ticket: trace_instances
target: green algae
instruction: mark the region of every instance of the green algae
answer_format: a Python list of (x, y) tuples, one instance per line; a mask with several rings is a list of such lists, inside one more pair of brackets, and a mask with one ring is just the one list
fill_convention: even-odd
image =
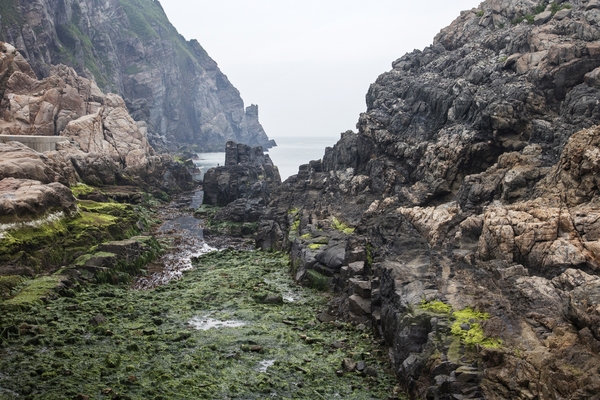
[(308, 282), (308, 286), (314, 289), (321, 291), (327, 291), (329, 288), (329, 278), (322, 274), (314, 270), (308, 270), (306, 276)]
[(82, 254), (87, 253), (93, 246), (108, 240), (120, 240), (138, 234), (139, 230), (137, 226), (138, 221), (147, 226), (151, 223), (140, 208), (135, 208), (130, 205), (115, 203), (103, 203), (82, 200), (78, 202), (79, 212), (71, 216), (64, 216), (60, 218), (52, 218), (45, 222), (35, 225), (23, 225), (4, 231), (0, 237), (0, 262), (17, 264), (31, 267), (37, 272), (52, 270), (69, 263)]
[[(0, 386), (24, 399), (45, 398), (73, 398), (81, 394), (90, 398), (169, 399), (212, 398), (245, 399), (280, 398), (315, 398), (374, 399), (387, 398), (395, 385), (395, 379), (388, 369), (384, 351), (372, 338), (348, 324), (320, 323), (314, 315), (326, 305), (327, 297), (315, 291), (294, 286), (287, 274), (289, 260), (285, 256), (275, 253), (222, 251), (209, 254), (194, 260), (195, 268), (185, 273), (182, 279), (150, 291), (134, 291), (124, 286), (92, 285), (85, 287), (72, 298), (62, 297), (24, 312), (11, 311), (0, 316), (0, 332), (12, 332), (3, 336), (0, 352)], [(296, 291), (298, 301), (267, 305), (252, 299), (256, 291), (280, 295), (283, 281)], [(378, 373), (376, 377), (353, 372), (337, 374), (344, 358), (363, 360)], [(243, 326), (206, 330), (196, 329), (194, 322), (210, 319), (221, 321), (241, 321)], [(331, 345), (335, 340), (345, 344), (340, 348)], [(100, 324), (90, 322), (101, 313)]]
[(353, 228), (344, 223), (335, 217), (332, 217), (331, 226), (333, 228), (346, 234), (350, 235), (355, 232), (355, 228)]
[[(468, 307), (466, 309), (452, 312), (452, 317), (454, 321), (451, 327), (451, 333), (456, 336), (460, 337), (463, 343), (470, 346), (480, 345), (486, 348), (498, 348), (502, 346), (502, 341), (498, 339), (488, 337), (485, 335), (481, 326), (481, 321), (489, 319), (490, 317), (488, 313), (480, 312), (476, 311)], [(463, 328), (468, 327), (468, 329)]]
[(72, 193), (74, 197), (78, 198), (82, 195), (86, 195), (94, 192), (95, 190), (96, 189), (84, 183), (80, 182), (70, 187)]
[(52, 275), (50, 276), (45, 276), (30, 280), (24, 283), (24, 287), (16, 296), (1, 303), (2, 307), (11, 306), (26, 307), (37, 303), (41, 304), (42, 302), (41, 298), (50, 294), (54, 294), (54, 290), (65, 277), (58, 275)]
[(419, 306), (419, 308), (425, 310), (430, 311), (436, 313), (444, 314), (448, 314), (451, 312), (452, 308), (451, 306), (444, 303), (438, 300), (436, 300), (428, 302), (424, 300), (423, 300)]

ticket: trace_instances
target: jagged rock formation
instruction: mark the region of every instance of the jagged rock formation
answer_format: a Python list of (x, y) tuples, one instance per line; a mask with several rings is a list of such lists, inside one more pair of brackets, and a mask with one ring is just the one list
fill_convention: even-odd
[(537, 2), (526, 0), (489, 0), (466, 12), (439, 33), (430, 47), (403, 56), (372, 85), (367, 95), (368, 111), (360, 116), (357, 133), (345, 132), (335, 147), (326, 149), (323, 159), (301, 167), (298, 175), (288, 179), (275, 194), (261, 222), (257, 242), (260, 247), (290, 249), (297, 280), (311, 283), (328, 276), (331, 287), (342, 294), (331, 310), (355, 321), (371, 325), (386, 340), (398, 377), (414, 398), (478, 398), (501, 399), (563, 398), (575, 399), (596, 398), (599, 392), (600, 309), (599, 246), (596, 223), (599, 218), (597, 177), (600, 129), (599, 88), (600, 54), (599, 1)]
[(71, 66), (82, 76), (94, 78), (102, 89), (120, 94), (125, 100), (134, 120), (147, 122), (154, 144), (178, 148), (183, 144), (194, 144), (201, 150), (222, 150), (227, 140), (268, 147), (275, 145), (267, 137), (258, 120), (258, 107), (253, 105), (245, 109), (240, 94), (196, 40), (186, 41), (169, 22), (159, 2), (151, 0), (111, 0), (100, 3), (84, 0), (54, 2), (47, 0), (9, 0), (0, 5), (1, 22), (0, 39), (14, 44), (29, 62), (38, 76), (44, 78), (51, 76), (52, 65), (63, 64)]
[[(82, 182), (96, 186), (122, 183), (167, 189), (172, 189), (179, 185), (189, 184), (181, 167), (168, 156), (157, 156), (148, 142), (144, 123), (135, 122), (128, 113), (123, 100), (116, 94), (103, 94), (93, 82), (77, 75), (74, 70), (63, 65), (53, 67), (48, 78), (37, 80), (30, 67), (20, 54), (9, 44), (0, 42), (0, 91), (4, 94), (0, 104), (0, 134), (50, 136), (64, 137), (64, 141), (56, 143), (56, 150), (40, 153), (18, 142), (0, 143), (0, 177), (3, 181), (3, 216), (10, 219), (35, 218), (59, 207), (57, 201), (62, 201), (66, 210), (72, 208), (74, 200), (67, 186)], [(23, 195), (10, 196), (9, 191), (23, 192)]]
[(216, 206), (226, 206), (216, 214), (214, 220), (226, 220), (236, 222), (256, 222), (270, 199), (270, 194), (281, 185), (281, 179), (278, 170), (268, 155), (264, 154), (262, 147), (258, 146), (253, 148), (249, 146), (229, 141), (226, 146), (226, 155), (225, 166), (208, 169), (204, 177), (204, 204)]

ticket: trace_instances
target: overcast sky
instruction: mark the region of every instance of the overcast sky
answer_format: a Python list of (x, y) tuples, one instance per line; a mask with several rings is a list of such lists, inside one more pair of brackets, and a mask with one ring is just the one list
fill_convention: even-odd
[(354, 130), (359, 114), (366, 110), (365, 95), (370, 84), (382, 73), (391, 69), (391, 62), (414, 49), (422, 49), (431, 44), (435, 35), (457, 17), (461, 11), (477, 7), (481, 0), (296, 0), (161, 0), (162, 5), (172, 23), (186, 39), (197, 39), (241, 93), (246, 105), (259, 104), (259, 118), (269, 137), (276, 139), (285, 136), (322, 136), (339, 137), (339, 133), (349, 129)]

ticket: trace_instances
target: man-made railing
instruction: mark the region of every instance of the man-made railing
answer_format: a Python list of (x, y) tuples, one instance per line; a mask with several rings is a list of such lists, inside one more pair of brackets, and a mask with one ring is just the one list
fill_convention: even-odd
[(56, 150), (56, 143), (64, 141), (69, 141), (69, 137), (59, 136), (44, 136), (22, 135), (0, 135), (0, 143), (6, 143), (12, 141), (18, 141), (39, 152), (51, 151)]

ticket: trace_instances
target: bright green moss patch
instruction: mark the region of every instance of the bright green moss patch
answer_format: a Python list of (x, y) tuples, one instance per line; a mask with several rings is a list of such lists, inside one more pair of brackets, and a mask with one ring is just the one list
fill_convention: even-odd
[[(125, 286), (91, 285), (85, 287), (72, 298), (60, 298), (22, 312), (10, 311), (0, 315), (0, 387), (19, 394), (20, 398), (74, 398), (80, 394), (90, 398), (171, 399), (332, 399), (380, 399), (389, 397), (397, 382), (388, 367), (387, 353), (368, 335), (347, 324), (319, 323), (314, 311), (325, 308), (328, 298), (315, 291), (296, 286), (287, 274), (288, 260), (286, 256), (272, 253), (222, 251), (201, 257), (194, 263), (196, 268), (184, 274), (182, 279), (151, 291), (132, 291)], [(344, 358), (362, 360), (376, 372), (377, 378), (352, 372), (337, 376)], [(252, 295), (258, 292), (283, 295), (286, 300), (281, 304), (266, 304), (254, 301)], [(208, 325), (227, 322), (231, 326), (207, 329)], [(344, 342), (343, 348), (331, 347), (334, 341)]]
[(423, 300), (419, 306), (419, 308), (424, 310), (429, 311), (436, 313), (447, 314), (452, 310), (451, 306), (442, 302), (438, 300), (436, 300), (429, 302)]
[(353, 233), (354, 233), (355, 229), (347, 225), (339, 220), (335, 217), (332, 217), (331, 226), (335, 229), (349, 235)]
[(13, 290), (21, 284), (22, 284), (25, 279), (23, 277), (16, 275), (8, 275), (6, 276), (0, 276), (0, 299), (9, 298)]
[(475, 345), (477, 344), (487, 348), (499, 348), (502, 344), (502, 340), (486, 337), (480, 323), (482, 321), (490, 318), (489, 314), (476, 311), (468, 307), (462, 310), (452, 312), (452, 318), (454, 321), (451, 327), (451, 333), (461, 338), (462, 342), (467, 345)]
[(451, 306), (439, 300), (435, 300), (428, 302), (423, 300), (418, 307), (419, 309), (439, 314), (446, 314), (452, 322), (451, 329), (451, 333), (459, 339), (458, 343), (470, 346), (476, 345), (480, 345), (486, 348), (499, 348), (502, 344), (501, 340), (488, 337), (484, 334), (481, 322), (490, 318), (488, 313), (476, 311), (469, 307), (462, 310), (453, 310)]
[(308, 233), (301, 235), (301, 239), (306, 240), (310, 240), (312, 237), (313, 236), (309, 233)]
[(14, 297), (3, 302), (3, 305), (25, 306), (41, 302), (40, 298), (54, 292), (53, 289), (57, 286), (63, 277), (56, 275), (51, 275), (38, 278), (25, 282), (24, 286), (20, 292)]
[(299, 229), (300, 225), (300, 221), (299, 219), (295, 219), (292, 224), (290, 228), (291, 231), (293, 232), (297, 232)]
[(95, 190), (94, 188), (84, 183), (77, 183), (79, 184), (72, 185), (70, 188), (73, 195), (74, 196), (78, 198), (79, 196), (89, 194), (94, 192)]
[(141, 211), (136, 211), (131, 205), (115, 203), (101, 203), (90, 201), (78, 201), (80, 212), (73, 216), (67, 217), (61, 214), (52, 215), (33, 224), (17, 224), (0, 234), (0, 262), (17, 264), (33, 267), (35, 271), (40, 272), (53, 269), (69, 263), (82, 254), (86, 253), (94, 246), (105, 241), (120, 240), (138, 234), (137, 221), (143, 221), (148, 222)]
[(313, 244), (308, 245), (308, 248), (312, 250), (317, 250), (326, 245), (323, 244), (315, 243), (311, 243)]

